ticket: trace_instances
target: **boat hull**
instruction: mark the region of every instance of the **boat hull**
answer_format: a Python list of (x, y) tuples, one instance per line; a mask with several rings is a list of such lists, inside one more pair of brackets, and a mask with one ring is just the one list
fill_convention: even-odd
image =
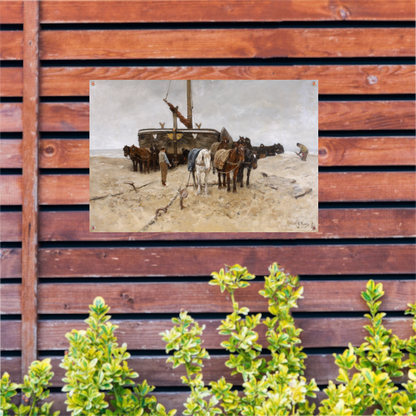
[[(183, 148), (190, 150), (197, 148), (204, 148), (210, 150), (213, 143), (220, 141), (220, 134), (217, 130), (211, 129), (178, 129), (177, 133), (180, 138), (177, 141), (177, 147), (178, 153), (182, 153)], [(139, 146), (142, 148), (150, 148), (153, 143), (158, 148), (165, 147), (168, 154), (174, 154), (174, 146), (173, 133), (172, 129), (141, 129), (138, 133)]]

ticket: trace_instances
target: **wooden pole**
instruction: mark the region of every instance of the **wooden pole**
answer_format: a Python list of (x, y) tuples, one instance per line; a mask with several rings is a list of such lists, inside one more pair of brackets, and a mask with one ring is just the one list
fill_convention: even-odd
[(192, 92), (191, 81), (189, 80), (187, 80), (187, 117), (190, 123), (190, 127), (187, 127), (191, 129), (193, 128), (192, 111)]
[(29, 365), (37, 358), (37, 279), (38, 251), (38, 147), (39, 135), (38, 131), (39, 101), (39, 0), (24, 0), (24, 17), (23, 78), (24, 82), (23, 89), (23, 189), (22, 226), (22, 354), (22, 377), (28, 370)]

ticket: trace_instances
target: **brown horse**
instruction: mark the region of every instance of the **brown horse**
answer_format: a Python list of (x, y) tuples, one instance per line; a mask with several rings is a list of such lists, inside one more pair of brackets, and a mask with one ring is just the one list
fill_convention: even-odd
[(239, 182), (241, 187), (243, 187), (243, 185), (244, 169), (247, 168), (247, 178), (246, 185), (248, 189), (249, 187), (249, 181), (251, 170), (252, 169), (257, 169), (257, 157), (255, 153), (251, 148), (245, 147), (244, 152), (245, 156), (245, 160), (244, 161), (241, 165), (238, 171), (237, 182)]
[(137, 166), (138, 160), (136, 158), (132, 158), (130, 154), (131, 148), (131, 147), (126, 145), (123, 149), (125, 158), (126, 157), (130, 157), (132, 161), (133, 165), (133, 171), (137, 171)]
[[(216, 166), (218, 174), (218, 179), (219, 189), (226, 186), (225, 183), (225, 177), (227, 177), (227, 191), (230, 192), (230, 173), (234, 171), (233, 178), (233, 192), (236, 193), (236, 180), (240, 165), (244, 162), (245, 157), (244, 148), (241, 144), (229, 151), (229, 154), (222, 168), (218, 170), (218, 165)], [(227, 150), (221, 149), (220, 148), (217, 152), (219, 155)], [(223, 185), (221, 182), (221, 174), (223, 177)]]
[(137, 171), (137, 163), (139, 163), (140, 168), (140, 172), (145, 173), (146, 173), (146, 166), (147, 168), (147, 173), (150, 173), (150, 165), (151, 155), (150, 151), (144, 148), (139, 148), (133, 145), (130, 149), (130, 157), (132, 160), (134, 165), (134, 161), (136, 161), (136, 163), (134, 167), (134, 171)]

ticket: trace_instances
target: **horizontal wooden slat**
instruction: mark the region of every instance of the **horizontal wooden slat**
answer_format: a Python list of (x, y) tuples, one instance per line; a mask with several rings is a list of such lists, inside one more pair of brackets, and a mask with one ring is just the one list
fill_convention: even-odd
[[(0, 97), (21, 97), (23, 94), (23, 68), (19, 67), (12, 67), (8, 68), (4, 66), (0, 72)], [(5, 2), (0, 2), (0, 8), (3, 3)]]
[[(416, 213), (414, 209), (409, 208), (389, 209), (319, 209), (319, 232), (310, 233), (174, 233), (89, 233), (89, 212), (40, 212), (39, 241), (105, 241), (160, 240), (210, 240), (291, 239), (313, 239), (326, 238), (330, 239), (345, 238), (383, 238), (416, 237)], [(21, 241), (21, 212), (0, 212), (0, 240), (6, 242), (14, 242)]]
[(413, 172), (370, 172), (354, 173), (351, 172), (347, 173), (319, 173), (319, 202), (340, 201), (401, 201), (411, 201), (415, 199), (416, 183), (415, 181), (416, 177)]
[[(158, 355), (156, 356), (133, 356), (127, 362), (131, 369), (139, 373), (139, 377), (136, 382), (147, 380), (148, 384), (160, 387), (167, 387), (182, 386), (181, 376), (186, 375), (183, 367), (172, 369), (171, 363), (166, 363), (168, 357), (164, 355)], [(333, 354), (310, 354), (305, 360), (306, 369), (304, 376), (309, 380), (314, 378), (318, 385), (327, 385), (330, 379), (337, 384), (336, 379), (339, 374), (339, 368), (335, 364)], [(224, 376), (227, 382), (237, 385), (242, 385), (242, 377), (238, 375), (231, 376), (231, 370), (225, 366), (225, 362), (230, 358), (227, 356), (221, 356), (211, 355), (209, 360), (204, 360), (203, 377), (205, 383), (218, 380)], [(16, 371), (16, 367), (20, 369), (21, 357), (1, 357), (2, 372), (9, 372), (12, 382), (21, 382), (21, 377), (20, 372)], [(63, 386), (62, 378), (65, 376), (65, 370), (59, 367), (63, 357), (50, 357), (54, 376), (51, 380), (53, 387)], [(407, 379), (407, 374), (401, 377), (393, 379), (396, 383), (405, 382)], [(271, 355), (262, 355), (261, 358), (269, 359)]]
[(415, 111), (416, 109), (414, 101), (378, 101), (374, 102), (366, 101), (356, 102), (319, 102), (319, 130), (356, 130), (405, 129), (415, 129)]
[[(300, 336), (303, 348), (347, 347), (349, 342), (356, 347), (363, 342), (368, 333), (363, 326), (368, 324), (368, 319), (364, 318), (296, 318), (295, 325), (303, 330)], [(126, 342), (130, 350), (164, 350), (166, 345), (159, 334), (173, 326), (170, 320), (113, 320), (114, 325), (119, 325), (116, 334), (119, 344)], [(74, 329), (85, 329), (86, 325), (83, 321), (75, 320), (56, 320), (52, 321), (39, 321), (38, 330), (38, 347), (39, 351), (48, 350), (65, 350), (70, 346), (64, 335)], [(1, 349), (6, 351), (11, 350), (20, 350), (20, 321), (1, 321)], [(210, 320), (198, 320), (199, 324), (207, 326), (202, 337), (204, 349), (223, 349), (219, 344), (227, 338), (218, 334), (217, 329), (222, 320), (212, 319)], [(411, 318), (384, 318), (383, 323), (387, 329), (391, 329), (396, 335), (403, 339), (412, 336)], [(258, 329), (260, 344), (266, 345), (265, 333), (267, 328), (262, 324)]]
[[(409, 129), (415, 129), (415, 101), (347, 101), (343, 102), (331, 101), (319, 103), (319, 129), (323, 131), (328, 130), (367, 130), (394, 129), (398, 130)], [(40, 103), (40, 131), (52, 132), (63, 131), (89, 131), (89, 103)], [(9, 103), (0, 105), (0, 119), (2, 132), (21, 132), (21, 113), (22, 103)]]
[(21, 284), (4, 284), (0, 286), (1, 305), (0, 303), (0, 314), (4, 315), (17, 314), (21, 314)]
[(17, 140), (11, 139), (5, 140), (0, 140), (0, 168), (22, 168), (22, 140), (16, 139)]
[(54, 60), (129, 59), (177, 59), (240, 58), (305, 57), (354, 57), (413, 56), (415, 47), (415, 32), (413, 28), (372, 28), (336, 29), (285, 29), (222, 29), (128, 30), (84, 30), (44, 31), (40, 33), (40, 60)]
[(6, 1), (0, 1), (0, 24), (12, 24), (23, 23), (23, 1), (12, 1), (8, 0)]
[(89, 140), (68, 140), (64, 139), (62, 140), (44, 139), (40, 141), (39, 154), (39, 164), (41, 168), (89, 168)]
[[(192, 313), (214, 312), (225, 313), (232, 313), (232, 305), (225, 295), (221, 295), (218, 287), (212, 286), (206, 282), (194, 283), (124, 283), (96, 284), (92, 283), (80, 284), (40, 284), (39, 289), (39, 314), (85, 313), (99, 292), (111, 309), (111, 313), (175, 313), (182, 308)], [(367, 311), (368, 309), (361, 297), (361, 292), (365, 290), (365, 282), (347, 281), (306, 281), (300, 283), (304, 288), (304, 299), (299, 300), (299, 308), (294, 312), (308, 312)], [(415, 281), (383, 281), (383, 286), (386, 293), (380, 310), (387, 311), (403, 311), (408, 308), (407, 304), (413, 302), (416, 297), (416, 288)], [(258, 294), (264, 287), (264, 282), (252, 282), (250, 288), (236, 292), (236, 300), (242, 306), (246, 306), (253, 312), (268, 312), (268, 301)], [(4, 307), (9, 310), (13, 307), (17, 310), (18, 305), (12, 306), (11, 297), (16, 301), (17, 285), (4, 285), (2, 289), (6, 303)]]
[(1, 223), (0, 232), (0, 241), (7, 242), (17, 242), (22, 241), (22, 212), (0, 212), (0, 225)]
[(319, 94), (370, 94), (415, 93), (415, 65), (409, 65), (309, 65), (296, 65), (292, 66), (259, 66), (237, 67), (233, 66), (211, 67), (72, 67), (51, 67), (41, 68), (40, 85), (40, 95), (45, 96), (89, 96), (89, 80), (128, 80), (135, 79), (139, 80), (166, 79), (225, 79), (302, 80), (315, 79), (319, 81)]
[(22, 132), (22, 111), (23, 105), (20, 103), (0, 103), (0, 132)]
[(1, 34), (2, 40), (1, 38), (0, 56), (0, 60), (23, 60), (23, 31), (2, 31)]
[(0, 347), (1, 351), (6, 351), (21, 350), (21, 321), (13, 320), (7, 321), (9, 320), (0, 320), (0, 334), (1, 332)]
[(410, 166), (416, 164), (416, 141), (414, 137), (371, 137), (359, 138), (355, 137), (345, 138), (339, 138), (319, 137), (319, 166), (391, 166), (406, 165)]
[[(360, 201), (364, 202), (373, 201), (415, 201), (415, 181), (416, 177), (414, 172), (365, 172), (357, 173), (347, 172), (345, 173), (319, 173), (319, 202)], [(89, 175), (42, 175), (39, 181), (40, 205), (73, 205), (89, 203)], [(1, 175), (0, 180), (0, 188), (2, 195), (2, 205), (22, 205), (21, 189), (22, 184), (20, 175)]]
[(0, 278), (14, 278), (21, 277), (22, 273), (21, 260), (21, 249), (11, 248), (13, 249), (7, 248), (2, 248), (0, 251), (1, 266), (0, 269)]
[(2, 373), (3, 375), (6, 371), (10, 376), (10, 380), (16, 383), (20, 383), (24, 380), (22, 380), (21, 367), (21, 357), (7, 357), (3, 356), (1, 357), (0, 358), (0, 364)]
[[(416, 141), (414, 137), (355, 137), (343, 138), (319, 137), (319, 166), (410, 166), (416, 164)], [(44, 139), (40, 141), (39, 154), (39, 164), (41, 168), (89, 168), (89, 141), (82, 139)], [(11, 140), (0, 140), (0, 168), (22, 168), (21, 151), (21, 140)]]
[(264, 0), (190, 1), (176, 1), (173, 8), (169, 1), (142, 0), (138, 1), (123, 1), (123, 8), (118, 1), (111, 1), (60, 1), (53, 5), (47, 2), (41, 4), (41, 19), (42, 23), (71, 22), (93, 22), (97, 23), (106, 22), (234, 22), (257, 21), (266, 22), (281, 21), (348, 20), (413, 20), (415, 12), (414, 4), (409, 0), (396, 0), (394, 6), (385, 1), (375, 0), (368, 0), (364, 2), (357, 0), (350, 0), (345, 4), (332, 0), (316, 0), (312, 2), (308, 0), (284, 1), (279, 2)]
[(0, 175), (0, 185), (1, 205), (22, 205), (22, 175)]
[[(41, 212), (40, 217), (40, 241), (66, 241), (79, 240), (83, 241), (94, 240), (114, 241), (123, 240), (159, 240), (228, 239), (281, 239), (304, 238), (361, 238), (372, 237), (376, 238), (391, 237), (411, 237), (416, 235), (415, 210), (411, 209), (355, 209), (345, 210), (336, 209), (332, 210), (319, 210), (319, 231), (315, 233), (235, 233), (231, 234), (225, 233), (174, 233), (170, 234), (154, 233), (89, 233), (89, 212)], [(76, 229), (72, 224), (77, 224)]]
[(150, 248), (108, 248), (80, 249), (41, 249), (39, 255), (39, 277), (77, 277), (88, 276), (92, 277), (119, 276), (208, 276), (214, 270), (218, 270), (226, 264), (243, 264), (253, 273), (261, 275), (268, 273), (268, 266), (276, 260), (292, 274), (341, 274), (414, 273), (416, 253), (412, 245), (342, 245), (250, 247), (192, 247)]

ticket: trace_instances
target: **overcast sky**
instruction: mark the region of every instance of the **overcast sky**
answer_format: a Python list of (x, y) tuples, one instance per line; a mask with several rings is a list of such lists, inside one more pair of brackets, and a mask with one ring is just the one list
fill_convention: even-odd
[[(304, 144), (312, 152), (317, 152), (318, 130), (318, 85), (313, 86), (311, 81), (280, 81), (201, 80), (192, 82), (193, 113), (194, 123), (202, 123), (201, 128), (210, 128), (220, 131), (224, 126), (236, 141), (241, 136), (249, 137), (253, 145), (281, 143), (287, 151), (297, 151), (296, 142)], [(173, 119), (171, 112), (164, 101), (169, 87), (168, 101), (179, 108), (180, 112), (186, 117), (186, 81), (146, 80), (116, 81), (108, 80), (98, 80), (90, 89), (90, 149), (120, 149), (125, 145), (137, 144), (138, 130), (148, 128), (160, 128), (159, 122), (165, 123), (165, 128), (173, 128)], [(178, 128), (185, 128), (182, 124), (178, 121)]]

